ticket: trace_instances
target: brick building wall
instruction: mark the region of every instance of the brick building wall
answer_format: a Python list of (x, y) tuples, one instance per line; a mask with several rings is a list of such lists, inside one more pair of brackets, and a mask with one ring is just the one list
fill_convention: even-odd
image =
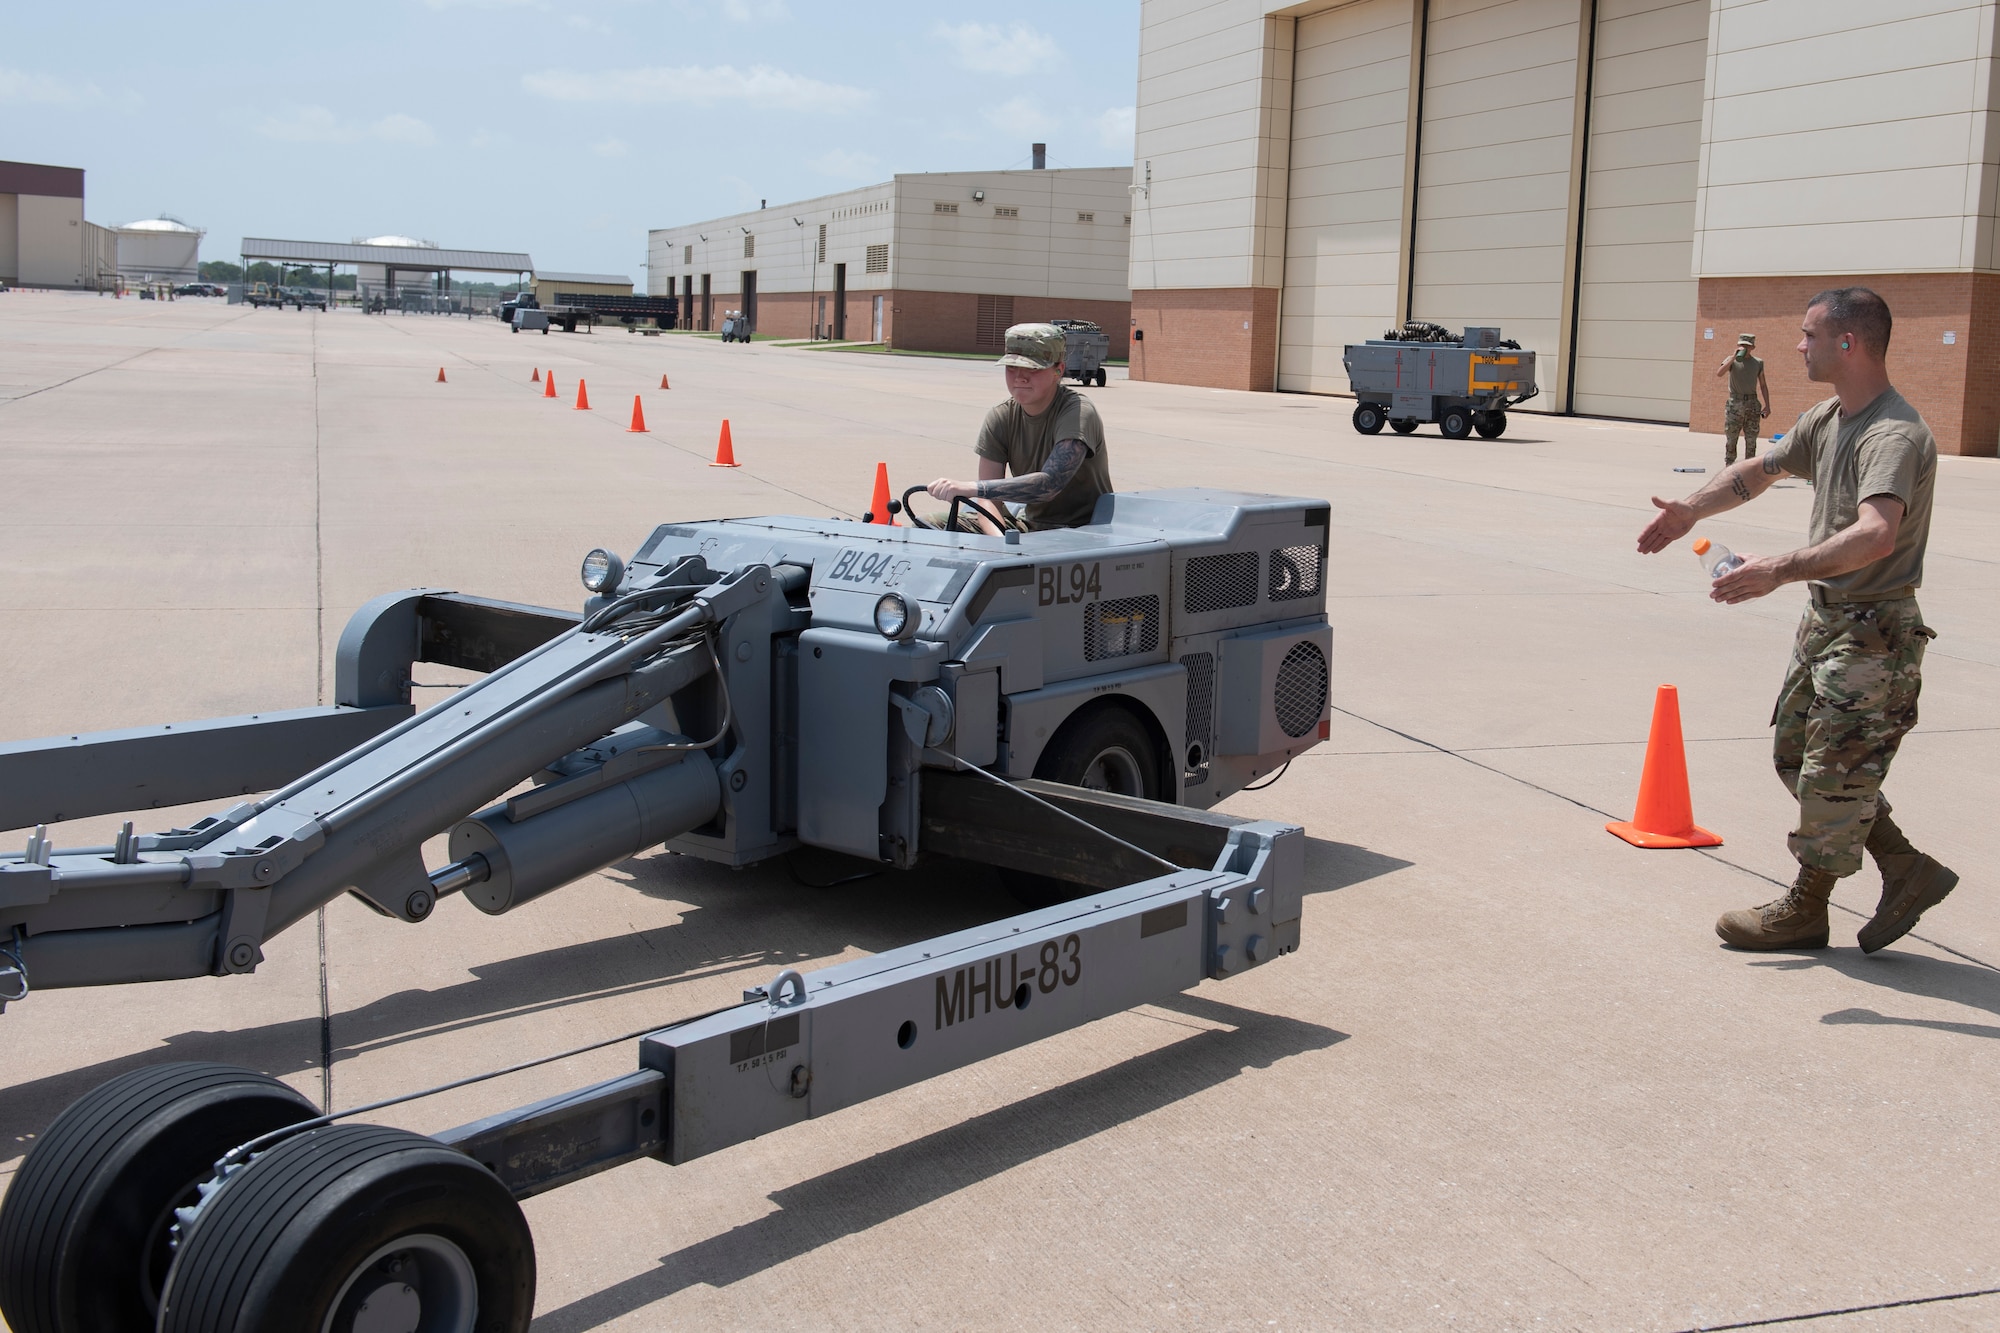
[[(897, 349), (970, 353), (990, 351), (999, 356), (1000, 346), (978, 340), (979, 294), (906, 290), (846, 292), (846, 337), (853, 341), (866, 341), (871, 333), (874, 297), (883, 296), (883, 342)], [(1110, 338), (1110, 357), (1120, 360), (1127, 355), (1130, 318), (1130, 303), (1022, 296), (1011, 298), (1010, 323), (1042, 322), (1058, 318), (1085, 319), (1098, 323)], [(819, 302), (825, 301), (827, 323), (834, 319), (832, 292), (758, 293), (756, 332), (769, 337), (809, 338)], [(718, 305), (716, 321), (719, 326), (722, 307)]]
[(1830, 396), (1825, 386), (1807, 381), (1796, 347), (1806, 303), (1821, 290), (1842, 286), (1869, 286), (1887, 301), (1894, 321), (1888, 360), (1890, 379), (1930, 424), (1941, 453), (1994, 456), (2000, 444), (2000, 290), (2000, 274), (1940, 273), (1785, 277), (1702, 278), (1699, 283), (1690, 405), (1690, 430), (1721, 433), (1728, 387), (1714, 370), (1733, 351), (1738, 334), (1754, 333), (1772, 396), (1772, 413), (1763, 435), (1787, 431), (1803, 409)]
[(1140, 289), (1133, 291), (1131, 377), (1225, 389), (1271, 391), (1275, 389), (1279, 296), (1276, 287), (1202, 289)]

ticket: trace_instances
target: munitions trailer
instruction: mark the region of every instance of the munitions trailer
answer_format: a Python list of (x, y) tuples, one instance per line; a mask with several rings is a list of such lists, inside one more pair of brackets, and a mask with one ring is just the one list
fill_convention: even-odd
[(1108, 381), (1103, 364), (1109, 353), (1110, 339), (1095, 322), (1080, 320), (1056, 319), (1049, 322), (1064, 333), (1065, 345), (1064, 377), (1076, 379), (1081, 383), (1103, 386)]
[[(1184, 489), (1104, 496), (1085, 528), (989, 536), (797, 516), (663, 524), (627, 560), (600, 548), (584, 558), (581, 614), (421, 588), (385, 595), (355, 613), (337, 648), (335, 706), (0, 745), (0, 826), (37, 825), (23, 852), (0, 858), (0, 997), (57, 987), (254, 972), (265, 940), (344, 891), (413, 925), (451, 893), (497, 915), (654, 846), (741, 866), (811, 845), (899, 868), (935, 852), (999, 866), (1029, 909), (1020, 915), (805, 975), (787, 968), (728, 1008), (635, 1035), (635, 1072), (429, 1137), (350, 1121), (385, 1102), (328, 1115), (274, 1078), (217, 1064), (166, 1064), (130, 1072), (85, 1095), (36, 1140), (0, 1204), (0, 1310), (16, 1333), (100, 1330), (526, 1330), (534, 1298), (533, 1241), (516, 1201), (642, 1156), (677, 1164), (1281, 956), (1299, 945), (1304, 831), (1206, 809), (1327, 736), (1331, 634), (1324, 612), (1329, 507), (1322, 501)], [(187, 826), (94, 847), (54, 848), (47, 822), (267, 791)], [(410, 703), (414, 662), (466, 667), (484, 676), (421, 713)], [(422, 843), (449, 831), (449, 864), (426, 868)]]
[(1505, 433), (1507, 408), (1536, 396), (1535, 354), (1502, 337), (1498, 328), (1468, 327), (1456, 338), (1439, 325), (1415, 321), (1388, 332), (1383, 339), (1345, 347), (1343, 359), (1357, 403), (1352, 419), (1356, 431), (1378, 435), (1385, 423), (1398, 434), (1412, 434), (1420, 423), (1437, 422), (1444, 437), (1464, 440), (1476, 430), (1482, 438), (1494, 439)]

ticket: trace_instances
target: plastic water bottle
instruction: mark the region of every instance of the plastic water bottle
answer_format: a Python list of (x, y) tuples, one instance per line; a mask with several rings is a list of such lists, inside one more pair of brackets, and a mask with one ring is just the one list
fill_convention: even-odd
[(1713, 543), (1706, 538), (1699, 538), (1693, 544), (1693, 549), (1703, 570), (1712, 581), (1726, 575), (1745, 563), (1744, 559), (1730, 551), (1727, 547), (1719, 543)]

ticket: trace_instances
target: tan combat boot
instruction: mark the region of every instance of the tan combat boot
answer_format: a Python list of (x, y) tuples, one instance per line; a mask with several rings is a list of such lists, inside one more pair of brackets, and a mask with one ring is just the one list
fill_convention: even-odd
[(1873, 917), (1858, 933), (1858, 941), (1865, 954), (1874, 952), (1902, 937), (1915, 925), (1924, 912), (1947, 896), (1958, 882), (1958, 875), (1913, 847), (1887, 811), (1881, 811), (1872, 824), (1865, 846), (1883, 875), (1883, 892)]
[(1827, 903), (1838, 879), (1831, 873), (1801, 866), (1795, 883), (1784, 897), (1754, 909), (1741, 909), (1723, 914), (1716, 923), (1716, 933), (1727, 945), (1749, 950), (1817, 949), (1827, 947), (1829, 935)]

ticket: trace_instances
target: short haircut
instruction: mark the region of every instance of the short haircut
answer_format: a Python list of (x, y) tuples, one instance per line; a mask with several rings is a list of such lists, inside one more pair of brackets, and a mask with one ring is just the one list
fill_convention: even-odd
[(1827, 323), (1834, 332), (1850, 333), (1858, 338), (1866, 348), (1879, 358), (1887, 355), (1892, 329), (1892, 317), (1886, 302), (1871, 289), (1856, 286), (1822, 291), (1809, 302), (1808, 309), (1819, 307), (1825, 308)]

